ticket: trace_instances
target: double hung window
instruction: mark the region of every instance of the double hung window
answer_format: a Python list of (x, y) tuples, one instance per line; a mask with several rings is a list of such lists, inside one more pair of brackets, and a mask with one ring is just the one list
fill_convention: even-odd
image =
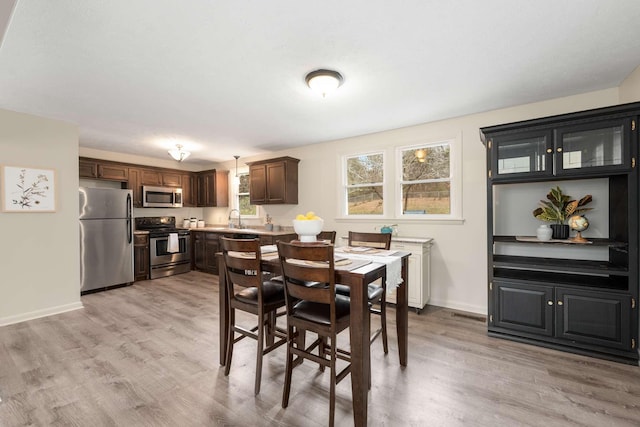
[(450, 215), (452, 211), (451, 200), (451, 144), (447, 141), (437, 143), (400, 149), (398, 158), (401, 175), (399, 183), (399, 210), (402, 215)]
[(459, 138), (445, 140), (403, 146), (365, 153), (348, 154), (342, 157), (343, 178), (342, 182), (343, 202), (341, 206), (341, 217), (359, 219), (378, 218), (417, 220), (461, 220), (461, 155)]
[(351, 216), (366, 215), (371, 216), (384, 214), (384, 154), (380, 152), (345, 157), (345, 163), (344, 161), (346, 182), (344, 187), (345, 191), (346, 207), (346, 215)]

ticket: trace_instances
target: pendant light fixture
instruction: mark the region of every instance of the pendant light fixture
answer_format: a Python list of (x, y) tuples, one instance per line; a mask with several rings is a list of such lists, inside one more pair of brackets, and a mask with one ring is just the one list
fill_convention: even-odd
[(320, 93), (324, 97), (337, 89), (342, 84), (344, 79), (340, 73), (336, 71), (324, 69), (318, 69), (307, 74), (305, 80), (308, 86), (314, 91)]
[(240, 178), (238, 174), (238, 160), (240, 157), (239, 155), (235, 155), (233, 156), (235, 159), (235, 177), (233, 178), (233, 182), (234, 188), (236, 189), (236, 193), (239, 189), (240, 183)]
[(180, 144), (176, 144), (176, 148), (169, 150), (168, 153), (172, 158), (179, 162), (181, 162), (191, 155), (191, 153), (182, 149), (184, 147)]

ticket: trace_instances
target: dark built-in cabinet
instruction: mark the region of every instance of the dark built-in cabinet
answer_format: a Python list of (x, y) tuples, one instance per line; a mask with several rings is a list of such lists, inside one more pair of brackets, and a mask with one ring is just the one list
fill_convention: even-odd
[[(638, 346), (639, 317), (638, 312), (639, 265), (638, 242), (638, 125), (640, 102), (483, 128), (481, 136), (487, 152), (488, 306), (488, 329), (489, 335), (637, 365), (639, 359)], [(531, 226), (532, 212), (547, 193), (540, 190), (557, 186), (580, 188), (580, 194), (569, 194), (577, 199), (598, 188), (601, 193), (593, 215), (599, 220), (589, 226), (601, 235), (589, 237), (589, 228), (583, 233), (590, 243), (544, 242), (531, 238), (536, 232)], [(510, 203), (512, 193), (532, 203)], [(522, 228), (514, 218), (523, 218), (527, 228)]]
[(298, 204), (298, 166), (299, 160), (291, 157), (281, 157), (279, 158), (246, 163), (249, 167), (250, 203), (254, 205), (277, 204)]

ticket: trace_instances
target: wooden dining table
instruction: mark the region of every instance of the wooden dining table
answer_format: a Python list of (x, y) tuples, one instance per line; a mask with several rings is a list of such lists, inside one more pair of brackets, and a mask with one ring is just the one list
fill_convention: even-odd
[[(351, 376), (354, 422), (354, 426), (367, 426), (367, 416), (370, 362), (370, 317), (367, 296), (367, 288), (369, 284), (380, 278), (386, 277), (386, 264), (372, 262), (353, 270), (335, 268), (336, 282), (350, 287), (350, 328), (351, 350)], [(411, 253), (399, 251), (393, 255), (401, 257), (401, 271), (402, 283), (398, 285), (396, 296), (396, 323), (398, 344), (399, 362), (401, 366), (407, 366), (408, 350), (408, 259)], [(219, 252), (218, 257), (220, 275), (219, 280), (220, 328), (219, 338), (220, 358), (220, 365), (226, 365), (226, 338), (229, 326), (229, 312), (226, 302), (226, 279), (225, 275), (226, 267), (223, 256)], [(281, 270), (278, 258), (263, 259), (261, 265), (264, 271), (280, 274)]]

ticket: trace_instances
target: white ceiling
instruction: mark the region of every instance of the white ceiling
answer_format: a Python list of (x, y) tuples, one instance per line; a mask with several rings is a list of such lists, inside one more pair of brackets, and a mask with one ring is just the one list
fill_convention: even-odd
[[(80, 125), (80, 146), (167, 159), (166, 149), (179, 141), (194, 154), (187, 162), (217, 162), (303, 145), (412, 125), (456, 116), (618, 86), (640, 63), (640, 2), (636, 0), (441, 0), (325, 0), (319, 3), (294, 0), (244, 0), (18, 0), (0, 46), (0, 108), (71, 121)], [(304, 85), (305, 74), (317, 68), (332, 68), (342, 73), (346, 81), (336, 94), (324, 99), (315, 95)], [(0, 10), (0, 37), (3, 21), (10, 14), (12, 1), (5, 0)]]

